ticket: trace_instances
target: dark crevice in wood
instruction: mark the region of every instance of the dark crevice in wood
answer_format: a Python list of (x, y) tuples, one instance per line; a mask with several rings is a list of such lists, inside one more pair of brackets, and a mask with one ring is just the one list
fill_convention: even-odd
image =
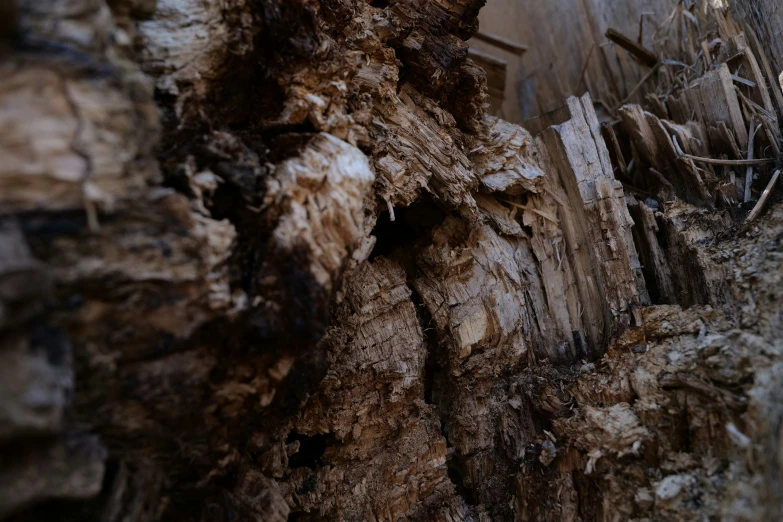
[(634, 222), (632, 230), (635, 248), (638, 254), (646, 287), (651, 304), (664, 304), (667, 302), (662, 297), (661, 292), (656, 277), (656, 267), (648, 240), (644, 230), (644, 223), (642, 219), (640, 206), (637, 204), (629, 207), (629, 212)]
[[(376, 243), (370, 256), (370, 260), (374, 259), (379, 256), (391, 256), (395, 251), (406, 250), (411, 254), (414, 245), (419, 238), (426, 236), (428, 231), (440, 224), (447, 215), (435, 202), (430, 195), (425, 193), (417, 200), (407, 207), (400, 207), (394, 208), (394, 221), (391, 221), (390, 211), (382, 211), (371, 234), (376, 237)], [(407, 263), (402, 264), (406, 267)]]
[(462, 476), (462, 472), (458, 469), (459, 464), (454, 462), (454, 458), (447, 460), (447, 474), (449, 479), (455, 486), (457, 494), (463, 498), (468, 505), (475, 506), (480, 504), (475, 490), (468, 488), (464, 485), (464, 480)]
[(305, 467), (315, 470), (322, 465), (322, 458), (327, 448), (330, 438), (330, 434), (317, 434), (310, 436), (305, 435), (294, 432), (290, 432), (286, 440), (286, 444), (290, 444), (295, 442), (299, 442), (299, 450), (288, 458), (288, 468), (293, 469)]

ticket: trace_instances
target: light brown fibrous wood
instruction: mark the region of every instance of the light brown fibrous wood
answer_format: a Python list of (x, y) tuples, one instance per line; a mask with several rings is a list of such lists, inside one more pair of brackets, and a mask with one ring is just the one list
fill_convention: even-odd
[[(696, 163), (693, 157), (743, 153), (747, 113), (723, 66), (675, 91), (652, 113), (634, 105), (622, 106), (609, 150), (591, 96), (562, 97), (560, 108), (519, 126), (485, 114), (488, 97), (486, 74), (468, 57), (467, 40), (476, 32), (481, 0), (389, 0), (72, 1), (45, 8), (30, 0), (18, 0), (18, 31), (2, 49), (0, 97), (0, 343), (0, 518), (12, 520), (178, 521), (395, 520), (428, 521), (685, 519), (777, 519), (781, 512), (777, 459), (756, 458), (779, 453), (781, 207), (767, 191), (765, 210), (743, 229), (730, 175)], [(760, 92), (740, 92), (761, 108), (768, 106)]]

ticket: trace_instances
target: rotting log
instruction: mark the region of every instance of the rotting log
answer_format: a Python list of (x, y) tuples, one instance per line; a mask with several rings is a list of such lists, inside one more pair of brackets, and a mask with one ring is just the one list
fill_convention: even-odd
[[(569, 97), (561, 108), (518, 126), (487, 115), (486, 74), (469, 59), (466, 41), (475, 33), (482, 0), (229, 0), (168, 0), (35, 2), (16, 0), (14, 23), (0, 35), (0, 471), (0, 518), (9, 520), (182, 521), (434, 520), (439, 521), (686, 519), (772, 520), (781, 518), (781, 436), (783, 207), (760, 166), (749, 195), (767, 202), (747, 225), (732, 164), (703, 168), (692, 157), (744, 156), (746, 119), (767, 118), (755, 157), (768, 159), (780, 136), (769, 113), (772, 98), (747, 85), (734, 90), (722, 64), (751, 59), (741, 39), (710, 55), (716, 69), (655, 100), (655, 114), (635, 105), (619, 108), (620, 123), (602, 130), (591, 96)], [(717, 114), (732, 102), (728, 124)]]

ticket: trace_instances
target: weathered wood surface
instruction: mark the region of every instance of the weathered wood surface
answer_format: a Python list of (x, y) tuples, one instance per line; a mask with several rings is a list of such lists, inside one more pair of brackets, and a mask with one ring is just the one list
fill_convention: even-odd
[(658, 54), (659, 49), (679, 45), (680, 32), (679, 21), (673, 26), (667, 42), (659, 42), (657, 48), (653, 43), (656, 24), (661, 25), (679, 3), (675, 0), (647, 0), (620, 2), (606, 2), (602, 0), (555, 0), (544, 2), (529, 0), (506, 0), (488, 4), (481, 21), (495, 32), (497, 26), (523, 36), (530, 49), (522, 59), (519, 73), (511, 79), (510, 91), (519, 96), (520, 116), (523, 120), (557, 109), (568, 96), (579, 96), (589, 91), (595, 102), (614, 108), (629, 94), (650, 69), (640, 65), (625, 51), (617, 48), (605, 38), (607, 29), (614, 29), (636, 41), (640, 31), (640, 22), (643, 17), (642, 45)]
[(741, 21), (747, 31), (752, 33), (749, 37), (758, 55), (762, 54), (753, 41), (758, 41), (765, 57), (774, 73), (779, 74), (783, 71), (783, 42), (780, 37), (783, 32), (783, 7), (780, 3), (773, 0), (737, 0), (730, 2), (730, 6), (737, 19)]
[[(654, 77), (639, 88), (639, 95), (625, 99), (650, 69), (636, 62), (626, 51), (617, 49), (605, 36), (606, 30), (615, 30), (663, 58), (694, 66), (701, 50), (698, 31), (707, 32), (706, 6), (720, 3), (706, 1), (680, 2), (675, 0), (657, 1), (641, 0), (622, 2), (559, 0), (544, 2), (520, 0), (499, 0), (488, 4), (481, 17), (486, 27), (505, 36), (524, 35), (530, 50), (521, 61), (519, 72), (514, 68), (510, 77), (509, 92), (519, 96), (519, 115), (524, 120), (556, 109), (567, 96), (590, 92), (594, 100), (615, 109), (624, 101), (641, 102), (645, 93), (655, 91), (657, 81)], [(738, 21), (738, 27), (747, 32), (748, 42), (758, 57), (763, 55), (769, 66), (759, 65), (770, 88), (772, 97), (782, 100), (777, 76), (783, 71), (783, 45), (779, 36), (783, 31), (783, 8), (774, 0), (731, 0), (725, 3)]]
[[(70, 0), (44, 8), (32, 0), (18, 1), (16, 29), (2, 34), (0, 104), (0, 328), (0, 517), (15, 520), (177, 521), (396, 520), (444, 521), (677, 519), (689, 517), (762, 520), (781, 518), (778, 459), (757, 456), (780, 454), (781, 276), (783, 211), (774, 194), (752, 226), (744, 226), (730, 170), (704, 170), (686, 156), (746, 154), (735, 128), (700, 117), (679, 122), (669, 98), (659, 99), (658, 115), (627, 105), (617, 128), (601, 130), (591, 96), (568, 98), (560, 109), (520, 126), (486, 115), (487, 81), (468, 56), (467, 40), (475, 33), (481, 0), (133, 1)], [(767, 107), (761, 93), (723, 88), (723, 95)], [(750, 196), (760, 195), (768, 173), (760, 168)], [(687, 84), (680, 106), (701, 100)], [(758, 145), (773, 147), (775, 130), (770, 129)], [(744, 104), (738, 117), (746, 124), (753, 105)], [(611, 154), (602, 136), (614, 132)]]

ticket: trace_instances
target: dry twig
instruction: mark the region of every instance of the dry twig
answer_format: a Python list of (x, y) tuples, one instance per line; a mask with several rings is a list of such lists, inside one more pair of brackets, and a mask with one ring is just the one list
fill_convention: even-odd
[(640, 62), (650, 67), (654, 67), (658, 62), (658, 58), (653, 52), (612, 28), (610, 28), (606, 31), (605, 35), (608, 39), (621, 47), (637, 58)]
[(780, 174), (780, 170), (776, 170), (766, 187), (762, 193), (760, 198), (746, 219), (746, 223), (750, 223), (752, 221), (757, 218), (763, 208), (777, 181)]
[(688, 154), (684, 154), (681, 158), (689, 159), (701, 163), (719, 165), (737, 166), (758, 165), (774, 163), (778, 160), (772, 158), (749, 159), (741, 160), (732, 160), (708, 158), (696, 156)]

